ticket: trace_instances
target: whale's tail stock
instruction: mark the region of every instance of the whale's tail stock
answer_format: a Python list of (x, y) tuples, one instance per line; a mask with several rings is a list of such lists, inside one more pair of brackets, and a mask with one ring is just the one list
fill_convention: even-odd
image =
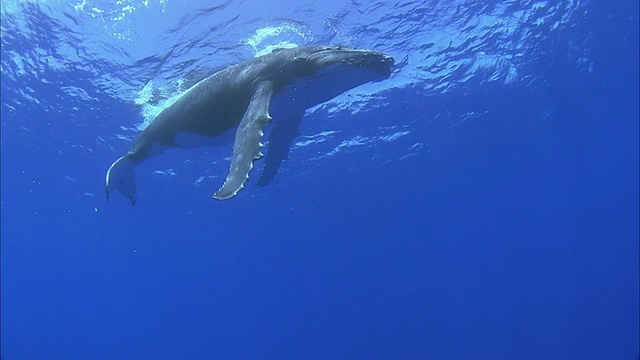
[(109, 200), (109, 194), (117, 189), (124, 195), (130, 199), (132, 205), (135, 205), (137, 195), (135, 173), (134, 169), (138, 163), (130, 158), (130, 155), (124, 155), (115, 161), (109, 168), (106, 174), (106, 186), (105, 186), (107, 201)]

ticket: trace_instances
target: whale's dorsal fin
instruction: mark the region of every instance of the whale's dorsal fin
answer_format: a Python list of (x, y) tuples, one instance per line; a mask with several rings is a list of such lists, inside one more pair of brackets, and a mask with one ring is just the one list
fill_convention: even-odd
[(263, 134), (263, 129), (271, 120), (269, 113), (269, 104), (273, 91), (273, 85), (271, 81), (262, 81), (257, 86), (237, 130), (234, 143), (233, 152), (229, 173), (223, 185), (218, 191), (214, 193), (213, 198), (221, 200), (228, 199), (234, 196), (243, 188), (249, 173), (253, 166), (253, 161), (262, 157), (261, 149), (263, 145), (261, 141)]

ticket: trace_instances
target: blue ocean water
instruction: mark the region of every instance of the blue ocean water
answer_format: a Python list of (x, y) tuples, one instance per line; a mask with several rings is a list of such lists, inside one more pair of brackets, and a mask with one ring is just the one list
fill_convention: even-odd
[[(639, 349), (638, 2), (634, 0), (442, 1), (310, 1), (64, 0), (32, 1), (2, 0), (1, 17), (1, 301), (1, 358), (6, 359), (638, 359)], [(210, 198), (226, 177), (231, 149), (223, 147), (170, 151), (145, 163), (138, 171), (139, 200), (133, 208), (123, 196), (104, 197), (104, 172), (155, 115), (194, 83), (217, 70), (278, 48), (314, 44), (338, 44), (387, 52), (398, 64), (390, 79), (360, 87), (307, 112), (286, 160), (269, 186), (255, 186), (261, 165), (258, 161), (246, 189), (229, 202)]]

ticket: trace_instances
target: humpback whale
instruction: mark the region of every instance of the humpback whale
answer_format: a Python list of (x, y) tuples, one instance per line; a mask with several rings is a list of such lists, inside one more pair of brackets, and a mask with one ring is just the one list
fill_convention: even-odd
[[(309, 46), (276, 50), (269, 54), (248, 60), (219, 71), (192, 86), (177, 100), (158, 114), (133, 142), (126, 154), (115, 161), (106, 172), (106, 197), (117, 189), (135, 205), (137, 195), (136, 186), (135, 167), (147, 159), (158, 155), (168, 148), (197, 146), (193, 139), (221, 140), (235, 131), (231, 161), (228, 175), (222, 186), (212, 195), (216, 199), (222, 200), (232, 198), (243, 188), (255, 160), (262, 158), (264, 128), (271, 122), (273, 112), (277, 117), (295, 119), (290, 123), (296, 126), (306, 109), (327, 101), (345, 91), (371, 81), (379, 81), (389, 77), (394, 66), (394, 58), (377, 51), (354, 49), (341, 46)], [(288, 132), (298, 134), (297, 129)], [(290, 142), (294, 137), (288, 136)]]

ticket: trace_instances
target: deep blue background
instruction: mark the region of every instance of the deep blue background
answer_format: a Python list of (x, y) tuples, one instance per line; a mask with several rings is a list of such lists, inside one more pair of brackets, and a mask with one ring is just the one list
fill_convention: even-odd
[[(338, 128), (345, 134), (373, 134), (369, 129), (387, 126), (410, 131), (398, 140), (353, 147), (320, 161), (309, 161), (315, 149), (298, 148), (272, 184), (264, 188), (252, 186), (230, 201), (216, 202), (209, 197), (223, 175), (195, 187), (193, 181), (214, 157), (230, 156), (225, 150), (179, 150), (150, 161), (139, 175), (140, 200), (134, 208), (118, 197), (108, 204), (102, 197), (103, 176), (109, 164), (126, 149), (127, 143), (108, 136), (140, 121), (139, 107), (104, 92), (87, 90), (99, 99), (99, 106), (83, 107), (83, 99), (56, 100), (55, 81), (87, 89), (98, 87), (83, 70), (45, 76), (54, 84), (2, 74), (2, 359), (635, 359), (638, 355), (638, 238), (638, 1), (589, 2), (584, 9), (585, 17), (557, 35), (544, 37), (519, 70), (532, 80), (508, 84), (474, 81), (442, 91), (427, 91), (418, 84), (384, 90), (384, 105), (371, 111), (327, 117), (317, 112), (304, 119), (303, 135)], [(11, 51), (28, 50), (30, 40), (11, 33), (18, 28), (3, 7), (3, 69), (10, 67)], [(588, 46), (589, 71), (571, 55), (575, 47)], [(167, 178), (150, 175), (153, 170), (173, 167), (190, 174)], [(29, 103), (15, 94), (29, 86), (40, 103)], [(45, 12), (25, 4), (21, 11), (36, 22)], [(397, 23), (410, 22), (412, 13), (397, 5)], [(421, 144), (415, 154), (402, 158), (415, 142)], [(401, 55), (400, 46), (378, 49)], [(188, 157), (201, 165), (179, 165)], [(72, 105), (81, 109), (70, 117)], [(577, 39), (588, 32), (584, 45)], [(332, 139), (333, 147), (344, 139)], [(229, 1), (226, 11), (237, 5)]]

